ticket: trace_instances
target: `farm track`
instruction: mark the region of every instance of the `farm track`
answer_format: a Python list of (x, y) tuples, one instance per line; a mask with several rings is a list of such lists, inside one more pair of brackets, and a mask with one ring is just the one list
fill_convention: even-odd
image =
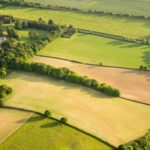
[(99, 82), (103, 82), (111, 85), (114, 87), (118, 88), (121, 92), (121, 97), (123, 97), (127, 99), (129, 99), (142, 103), (150, 104), (150, 93), (149, 95), (150, 88), (150, 73), (149, 71), (145, 72), (136, 70), (119, 68), (106, 67), (102, 67), (89, 65), (81, 64), (74, 62), (67, 61), (54, 58), (50, 58), (46, 57), (36, 56), (30, 61), (36, 62), (40, 62), (44, 63), (57, 67), (66, 67), (82, 75), (86, 75), (91, 78), (93, 78), (99, 81)]

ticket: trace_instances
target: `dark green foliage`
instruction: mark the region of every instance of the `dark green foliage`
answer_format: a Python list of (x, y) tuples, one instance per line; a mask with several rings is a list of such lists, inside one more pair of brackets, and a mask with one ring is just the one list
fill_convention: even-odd
[(140, 138), (132, 142), (131, 143), (131, 144), (120, 145), (118, 148), (118, 150), (150, 150), (150, 133), (147, 133), (147, 134)]
[(56, 68), (49, 65), (48, 65), (41, 63), (30, 63), (22, 61), (15, 61), (15, 60), (10, 63), (9, 64), (9, 68), (12, 69), (27, 71), (37, 73), (39, 74), (48, 76), (55, 79), (68, 81), (73, 83), (85, 86), (93, 89), (104, 93), (108, 95), (117, 97), (120, 96), (120, 91), (118, 89), (112, 88), (112, 87), (105, 84), (101, 84), (96, 81), (97, 80), (89, 79), (88, 77), (84, 76), (80, 76), (75, 73), (72, 71), (66, 68)]
[(4, 100), (8, 95), (12, 94), (13, 90), (9, 87), (5, 85), (0, 85), (0, 107), (4, 105)]
[(44, 115), (46, 117), (51, 117), (51, 112), (49, 110), (45, 110)]
[(68, 119), (66, 117), (62, 117), (60, 120), (60, 122), (65, 123), (67, 123)]
[(0, 78), (2, 78), (6, 77), (8, 72), (7, 69), (8, 68), (3, 67), (1, 68), (0, 69)]

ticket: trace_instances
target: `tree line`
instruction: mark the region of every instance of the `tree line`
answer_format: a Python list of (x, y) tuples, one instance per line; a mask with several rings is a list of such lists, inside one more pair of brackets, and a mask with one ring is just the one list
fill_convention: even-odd
[(117, 150), (150, 150), (150, 132), (149, 132), (142, 137), (134, 141), (129, 144), (120, 145)]
[(16, 70), (20, 70), (24, 71), (33, 72), (41, 75), (45, 75), (58, 80), (63, 80), (77, 84), (102, 92), (108, 95), (116, 97), (120, 96), (120, 92), (119, 90), (114, 88), (110, 86), (105, 84), (106, 83), (100, 83), (97, 81), (93, 79), (89, 79), (89, 78), (85, 76), (81, 76), (72, 71), (67, 68), (56, 68), (49, 65), (48, 65), (41, 63), (35, 63), (33, 62), (31, 63), (23, 61), (11, 61), (8, 66), (11, 69)]

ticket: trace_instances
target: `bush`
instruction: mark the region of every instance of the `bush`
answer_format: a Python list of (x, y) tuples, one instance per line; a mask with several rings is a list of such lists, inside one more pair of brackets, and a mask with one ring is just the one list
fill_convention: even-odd
[(68, 119), (66, 117), (62, 117), (60, 120), (60, 122), (65, 123), (67, 123)]
[(46, 117), (51, 117), (51, 112), (49, 110), (45, 110), (44, 115)]
[(0, 106), (1, 108), (4, 104), (4, 100), (2, 99), (0, 99)]

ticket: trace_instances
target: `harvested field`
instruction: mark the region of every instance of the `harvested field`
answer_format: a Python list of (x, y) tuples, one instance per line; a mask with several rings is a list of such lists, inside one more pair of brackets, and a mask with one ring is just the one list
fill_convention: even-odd
[(150, 125), (150, 107), (142, 104), (138, 104), (134, 102), (127, 101), (120, 98), (111, 98), (99, 92), (80, 86), (62, 81), (51, 80), (50, 78), (30, 73), (20, 72), (13, 72), (6, 78), (0, 84), (6, 84), (14, 89), (15, 94), (7, 101), (6, 105), (39, 111), (43, 112), (47, 109), (53, 112), (53, 116), (59, 118), (63, 116), (68, 117), (69, 123), (92, 134), (97, 136), (106, 141), (116, 146), (123, 143), (127, 142), (136, 138), (143, 135), (149, 129)]
[(91, 66), (80, 64), (74, 63), (72, 62), (55, 59), (43, 57), (39, 57), (37, 56), (33, 58), (32, 61), (36, 62), (40, 62), (48, 64), (53, 66), (60, 67), (66, 67), (80, 74), (85, 75), (86, 75), (99, 81), (99, 82), (103, 82), (111, 85), (121, 90), (121, 96), (127, 98), (150, 104), (150, 92), (149, 94), (150, 88), (150, 72), (136, 71), (137, 70), (123, 69), (112, 68), (100, 67)]
[(20, 127), (34, 114), (26, 112), (21, 111), (6, 109), (0, 109), (0, 143), (4, 141), (5, 140)]

